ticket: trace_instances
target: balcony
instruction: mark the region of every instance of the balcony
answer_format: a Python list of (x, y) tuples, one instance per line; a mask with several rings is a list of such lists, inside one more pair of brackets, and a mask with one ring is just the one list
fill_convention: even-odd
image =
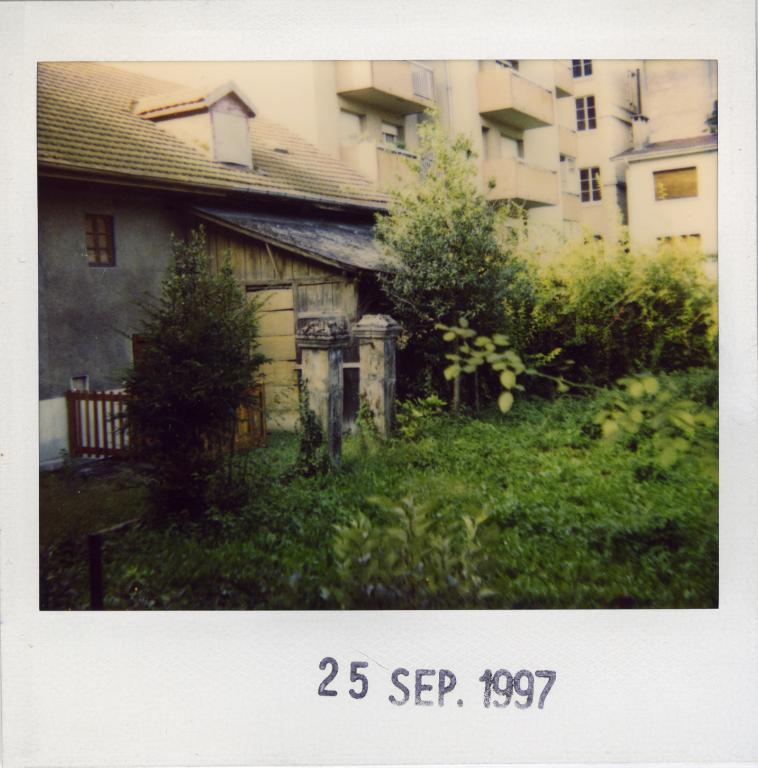
[(345, 144), (340, 147), (340, 159), (351, 167), (376, 183), (380, 189), (385, 190), (402, 185), (411, 181), (415, 176), (407, 164), (407, 160), (416, 157), (411, 153), (391, 146), (378, 144), (372, 141), (363, 141), (352, 144)]
[(415, 175), (408, 165), (408, 160), (416, 157), (411, 153), (387, 146), (377, 145), (376, 150), (378, 173), (378, 186), (383, 190), (388, 190), (394, 187), (402, 186), (409, 183), (415, 179)]
[(574, 83), (571, 66), (569, 60), (558, 60), (554, 62), (554, 79), (556, 95), (559, 98), (573, 96), (574, 92)]
[(421, 112), (434, 105), (434, 82), (432, 69), (407, 61), (338, 61), (336, 65), (337, 93), (341, 96), (398, 114), (409, 114)]
[[(492, 201), (508, 200), (516, 202), (528, 208), (558, 204), (558, 176), (556, 172), (529, 164), (518, 158), (502, 158), (483, 161), (482, 168), (486, 197)], [(494, 186), (490, 188), (490, 181), (494, 181)]]
[(525, 130), (553, 124), (553, 101), (552, 92), (522, 77), (512, 69), (499, 66), (493, 62), (479, 72), (477, 81), (479, 113), (489, 119), (520, 130)]
[(578, 144), (576, 131), (564, 126), (559, 126), (558, 130), (559, 132), (559, 152), (560, 154), (575, 158), (577, 157), (577, 148)]
[(579, 221), (581, 206), (578, 194), (562, 192), (561, 196), (562, 214), (563, 220)]

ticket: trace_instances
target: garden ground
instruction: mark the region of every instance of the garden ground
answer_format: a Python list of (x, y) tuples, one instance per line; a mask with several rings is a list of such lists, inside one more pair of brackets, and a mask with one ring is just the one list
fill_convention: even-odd
[[(489, 412), (477, 418), (440, 415), (419, 420), (414, 438), (397, 437), (383, 443), (362, 433), (346, 439), (341, 471), (307, 478), (293, 472), (298, 450), (297, 435), (272, 435), (268, 446), (246, 456), (251, 500), (239, 514), (210, 509), (204, 521), (187, 526), (138, 524), (106, 537), (104, 545), (105, 608), (119, 609), (298, 609), (352, 607), (504, 608), (715, 607), (718, 603), (718, 485), (697, 454), (684, 456), (671, 468), (660, 467), (643, 432), (633, 440), (603, 441), (593, 418), (607, 400), (607, 391), (594, 396), (518, 400), (509, 415)], [(84, 609), (89, 607), (86, 534), (146, 513), (146, 482), (137, 468), (100, 462), (89, 474), (69, 467), (40, 477), (40, 602), (46, 609)], [(702, 371), (667, 378), (685, 395), (699, 401), (716, 398), (715, 373)], [(485, 517), (495, 532), (485, 541), (469, 540), (464, 558), (452, 540), (464, 536), (455, 525), (465, 518), (479, 522)], [(345, 544), (350, 531), (368, 542), (382, 531), (388, 534), (374, 550), (356, 551)], [(390, 509), (404, 499), (411, 514), (406, 532), (399, 532)], [(444, 585), (434, 584), (431, 562), (456, 562)], [(411, 593), (403, 593), (408, 574), (386, 574), (382, 570), (397, 568), (398, 557), (403, 568), (420, 574)], [(716, 428), (706, 434), (714, 455), (718, 452)], [(482, 587), (471, 593), (459, 585), (462, 578)], [(486, 546), (487, 559), (474, 557)]]

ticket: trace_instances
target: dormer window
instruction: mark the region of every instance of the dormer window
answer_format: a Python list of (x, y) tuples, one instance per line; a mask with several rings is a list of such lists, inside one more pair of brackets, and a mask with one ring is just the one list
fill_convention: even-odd
[(252, 153), (250, 139), (250, 118), (256, 116), (251, 104), (233, 83), (227, 83), (208, 92), (181, 92), (142, 99), (135, 107), (136, 114), (159, 125), (186, 143), (196, 148), (212, 161), (252, 168)]

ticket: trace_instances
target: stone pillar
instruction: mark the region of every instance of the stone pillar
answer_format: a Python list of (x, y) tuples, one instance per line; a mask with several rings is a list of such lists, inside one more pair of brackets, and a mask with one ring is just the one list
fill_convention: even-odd
[(391, 431), (393, 423), (396, 376), (396, 339), (402, 328), (388, 315), (365, 315), (353, 327), (353, 337), (359, 341), (360, 349), (360, 393), (366, 400), (374, 415), (375, 421), (380, 434), (387, 436)]
[(331, 461), (336, 465), (340, 465), (343, 417), (343, 348), (350, 343), (347, 321), (344, 316), (326, 315), (313, 315), (299, 318), (296, 339), (301, 351), (301, 368), (303, 381), (307, 384), (311, 406), (323, 429)]

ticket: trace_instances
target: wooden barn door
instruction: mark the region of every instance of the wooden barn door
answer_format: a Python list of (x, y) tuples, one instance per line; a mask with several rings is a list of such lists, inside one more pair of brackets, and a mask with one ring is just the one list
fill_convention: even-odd
[(248, 291), (248, 297), (262, 303), (258, 314), (260, 326), (260, 349), (270, 361), (262, 367), (266, 392), (266, 406), (268, 427), (275, 430), (293, 429), (297, 423), (298, 413), (298, 384), (297, 373), (298, 363), (296, 357), (294, 300), (292, 287)]

